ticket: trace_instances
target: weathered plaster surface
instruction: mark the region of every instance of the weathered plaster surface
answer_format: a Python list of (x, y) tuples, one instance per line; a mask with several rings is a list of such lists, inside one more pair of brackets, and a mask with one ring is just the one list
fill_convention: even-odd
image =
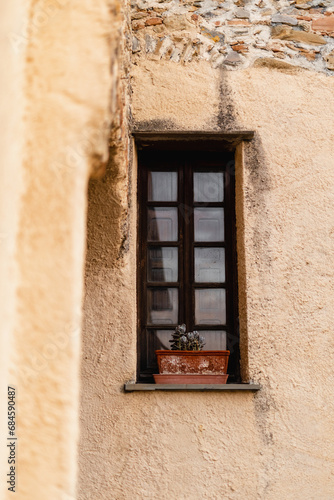
[(89, 196), (85, 315), (82, 373), (82, 417), (80, 457), (80, 499), (86, 499), (237, 499), (265, 499), (269, 500), (317, 498), (332, 499), (334, 484), (333, 476), (334, 446), (331, 436), (334, 422), (332, 408), (334, 380), (332, 370), (334, 351), (333, 334), (333, 195), (334, 181), (333, 148), (334, 82), (327, 76), (302, 70), (291, 71), (257, 68), (236, 72), (225, 72), (203, 61), (183, 66), (170, 62), (145, 61), (141, 66), (133, 66), (132, 79), (133, 98), (132, 111), (136, 127), (185, 130), (252, 129), (256, 132), (255, 140), (239, 149), (237, 165), (237, 213), (243, 367), (244, 376), (263, 386), (259, 393), (123, 393), (123, 383), (136, 378), (136, 163), (110, 165), (106, 179), (92, 182)]
[[(7, 429), (7, 386), (10, 382), (9, 371), (9, 359), (12, 347), (12, 334), (15, 322), (15, 300), (17, 281), (16, 241), (20, 206), (19, 202), (22, 185), (23, 115), (24, 102), (23, 91), (24, 77), (23, 72), (24, 56), (14, 58), (11, 46), (2, 39), (0, 43), (1, 51), (0, 65), (1, 81), (0, 103), (2, 128), (0, 136), (0, 153), (1, 157), (0, 168), (0, 315), (1, 319), (0, 328), (0, 376), (1, 380), (0, 397), (1, 429)], [(0, 33), (8, 33), (16, 28), (23, 20), (26, 13), (26, 7), (23, 1), (15, 0), (11, 4), (7, 3), (1, 7), (0, 26)], [(1, 495), (4, 495), (7, 470), (7, 449), (2, 440), (3, 445), (0, 452), (1, 462), (0, 470), (1, 480)]]
[[(5, 237), (4, 246), (0, 245), (8, 266), (1, 265), (1, 305), (7, 313), (1, 319), (3, 355), (7, 364), (1, 365), (4, 374), (1, 391), (2, 401), (6, 401), (6, 383), (16, 386), (17, 424), (17, 470), (16, 493), (7, 490), (6, 475), (8, 471), (6, 442), (1, 441), (6, 453), (1, 469), (1, 498), (69, 500), (76, 498), (78, 433), (79, 427), (79, 371), (81, 332), (81, 314), (86, 224), (87, 185), (89, 176), (102, 168), (108, 157), (108, 139), (112, 112), (111, 89), (116, 76), (111, 73), (111, 61), (117, 49), (117, 20), (118, 4), (105, 0), (81, 2), (63, 0), (14, 2), (5, 7), (1, 23), (5, 28), (1, 46), (4, 50), (4, 58), (1, 63), (5, 87), (1, 90), (3, 136), (1, 140), (1, 164), (3, 169), (1, 177), (1, 231)], [(2, 411), (3, 439), (7, 437), (7, 428)]]

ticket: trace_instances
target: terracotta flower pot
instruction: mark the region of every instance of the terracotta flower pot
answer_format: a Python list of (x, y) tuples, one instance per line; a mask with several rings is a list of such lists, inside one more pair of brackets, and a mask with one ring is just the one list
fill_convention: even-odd
[(159, 375), (153, 375), (156, 383), (175, 384), (179, 383), (184, 384), (225, 384), (228, 376), (226, 373), (230, 351), (188, 351), (166, 350), (157, 350), (156, 352), (159, 370)]

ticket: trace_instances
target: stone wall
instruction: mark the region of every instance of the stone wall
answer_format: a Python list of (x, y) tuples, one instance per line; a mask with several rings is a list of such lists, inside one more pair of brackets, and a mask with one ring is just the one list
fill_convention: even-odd
[(134, 64), (139, 64), (141, 59), (166, 60), (185, 63), (202, 59), (209, 61), (215, 67), (222, 66), (230, 70), (245, 68), (253, 65), (286, 68), (297, 66), (331, 74), (334, 69), (334, 6), (332, 0), (186, 0), (178, 2), (174, 0), (132, 0), (132, 26), (133, 34), (132, 47)]

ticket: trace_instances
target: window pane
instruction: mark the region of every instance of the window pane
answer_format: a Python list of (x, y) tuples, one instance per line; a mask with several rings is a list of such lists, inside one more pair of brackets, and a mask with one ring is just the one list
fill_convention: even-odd
[(194, 202), (222, 202), (224, 199), (224, 183), (223, 172), (194, 172)]
[(147, 307), (147, 318), (149, 324), (161, 324), (165, 325), (178, 323), (178, 288), (148, 288)]
[(195, 242), (201, 242), (224, 241), (224, 208), (194, 208), (194, 222)]
[(200, 329), (199, 334), (203, 336), (205, 340), (204, 350), (226, 350), (226, 331), (220, 330), (201, 330)]
[(178, 249), (171, 247), (156, 247), (148, 250), (148, 281), (157, 282), (177, 282), (178, 278)]
[(178, 231), (177, 208), (152, 208), (148, 210), (148, 241), (177, 241)]
[(148, 173), (148, 201), (177, 201), (177, 172), (164, 172), (152, 171)]
[(146, 337), (146, 346), (148, 365), (151, 366), (155, 366), (157, 363), (156, 359), (155, 350), (162, 349), (170, 349), (171, 344), (168, 341), (172, 339), (172, 335), (174, 332), (174, 330), (147, 330)]
[(195, 282), (225, 282), (225, 253), (224, 248), (202, 248), (198, 247), (200, 248), (195, 248)]
[(204, 324), (220, 325), (226, 323), (226, 312), (225, 289), (197, 289), (195, 292), (195, 323), (199, 325)]

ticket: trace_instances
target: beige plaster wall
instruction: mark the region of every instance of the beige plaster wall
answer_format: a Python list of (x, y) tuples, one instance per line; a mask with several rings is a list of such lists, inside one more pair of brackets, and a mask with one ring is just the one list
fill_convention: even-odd
[[(117, 78), (116, 67), (112, 64), (118, 46), (119, 4), (106, 0), (82, 2), (78, 0), (22, 1), (16, 0), (1, 7), (2, 88), (0, 93), (2, 114), (0, 206), (1, 360), (1, 498), (16, 498), (20, 500), (68, 500), (76, 498), (79, 415), (81, 320), (86, 223), (87, 183), (90, 175), (99, 171), (108, 158), (108, 140), (111, 120), (117, 104), (111, 98)], [(15, 387), (17, 415), (16, 482), (15, 493), (8, 491), (7, 476), (9, 471), (6, 420), (7, 384)]]
[(334, 490), (333, 467), (334, 456), (332, 403), (334, 346), (333, 333), (333, 199), (334, 177), (333, 152), (334, 80), (324, 75), (301, 70), (282, 70), (260, 68), (231, 72), (214, 69), (206, 62), (179, 65), (172, 62), (146, 61), (140, 66), (133, 66), (132, 75), (134, 126), (148, 129), (255, 130), (255, 139), (238, 151), (237, 184), (237, 212), (243, 367), (250, 380), (261, 384), (262, 388), (256, 395), (248, 393), (123, 393), (123, 384), (136, 378), (136, 162), (115, 161), (108, 167), (105, 179), (91, 182), (89, 194), (85, 313), (85, 324), (83, 341), (80, 466), (80, 500), (96, 499), (243, 500), (332, 499)]
[[(15, 318), (15, 297), (17, 282), (14, 278), (17, 274), (17, 263), (15, 257), (15, 245), (20, 207), (18, 202), (22, 185), (22, 139), (23, 133), (22, 118), (24, 105), (23, 90), (23, 71), (24, 57), (13, 58), (12, 47), (1, 38), (0, 46), (1, 50), (0, 68), (2, 88), (0, 94), (0, 106), (2, 130), (0, 136), (0, 152), (1, 156), (0, 169), (0, 315), (1, 319), (0, 328), (0, 377), (2, 382), (0, 392), (0, 413), (2, 436), (6, 436), (7, 424), (7, 386), (9, 382), (9, 358), (12, 347), (12, 335)], [(26, 13), (24, 2), (17, 0), (10, 5), (7, 3), (1, 7), (0, 26), (0, 32), (5, 33), (15, 29), (23, 20)], [(5, 479), (8, 471), (6, 442), (3, 438), (0, 454), (1, 460), (0, 472), (1, 476), (1, 494), (4, 495), (5, 489)]]

